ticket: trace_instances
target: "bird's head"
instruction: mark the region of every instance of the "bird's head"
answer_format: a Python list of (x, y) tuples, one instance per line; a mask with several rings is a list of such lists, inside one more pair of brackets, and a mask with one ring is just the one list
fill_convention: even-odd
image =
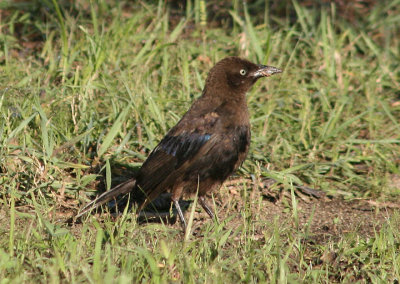
[(282, 70), (275, 67), (255, 64), (245, 59), (237, 57), (227, 57), (218, 62), (210, 71), (207, 79), (206, 84), (217, 85), (218, 87), (228, 89), (230, 93), (238, 93), (242, 94), (246, 93), (257, 80), (262, 77), (268, 77), (274, 74), (283, 72)]

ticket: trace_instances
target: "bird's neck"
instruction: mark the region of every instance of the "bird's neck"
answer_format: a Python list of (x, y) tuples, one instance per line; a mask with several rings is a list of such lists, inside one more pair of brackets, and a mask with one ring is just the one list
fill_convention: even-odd
[(203, 95), (194, 103), (192, 107), (193, 111), (199, 114), (204, 114), (212, 112), (216, 112), (222, 114), (221, 117), (235, 124), (249, 125), (249, 116), (245, 94), (225, 93), (225, 95), (221, 96), (218, 94), (207, 93), (203, 93)]

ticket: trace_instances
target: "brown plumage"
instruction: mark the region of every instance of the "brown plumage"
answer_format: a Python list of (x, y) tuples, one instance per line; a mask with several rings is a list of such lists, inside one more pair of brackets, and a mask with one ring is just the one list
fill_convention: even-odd
[(280, 69), (270, 66), (257, 65), (247, 60), (236, 57), (228, 57), (218, 62), (210, 71), (201, 97), (195, 101), (191, 107), (182, 118), (166, 135), (152, 152), (143, 164), (136, 177), (120, 185), (101, 195), (82, 209), (78, 217), (106, 202), (118, 195), (131, 192), (131, 201), (137, 204), (140, 210), (161, 194), (165, 192), (171, 192), (171, 197), (184, 228), (186, 224), (179, 202), (182, 196), (189, 196), (195, 194), (198, 189), (199, 202), (212, 219), (213, 213), (205, 201), (205, 197), (208, 192), (219, 189), (222, 184), (242, 163), (245, 159), (250, 145), (250, 130), (249, 117), (245, 94), (260, 77), (268, 77), (276, 73), (282, 73)]

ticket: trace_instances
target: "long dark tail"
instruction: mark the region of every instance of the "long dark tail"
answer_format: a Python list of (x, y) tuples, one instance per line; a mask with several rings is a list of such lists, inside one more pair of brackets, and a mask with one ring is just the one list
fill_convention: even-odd
[(113, 188), (108, 191), (105, 192), (89, 203), (82, 208), (79, 213), (75, 218), (76, 219), (80, 218), (82, 216), (92, 210), (104, 204), (109, 201), (115, 197), (120, 196), (118, 195), (126, 194), (133, 190), (136, 184), (136, 179), (132, 179), (120, 184)]

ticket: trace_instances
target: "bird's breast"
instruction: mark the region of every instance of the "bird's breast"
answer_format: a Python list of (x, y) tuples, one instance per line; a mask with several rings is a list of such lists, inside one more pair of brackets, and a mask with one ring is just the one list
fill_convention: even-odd
[(231, 138), (232, 149), (233, 148), (237, 153), (247, 152), (250, 142), (250, 137), (251, 135), (249, 126), (245, 125), (235, 126), (233, 133), (227, 137)]

